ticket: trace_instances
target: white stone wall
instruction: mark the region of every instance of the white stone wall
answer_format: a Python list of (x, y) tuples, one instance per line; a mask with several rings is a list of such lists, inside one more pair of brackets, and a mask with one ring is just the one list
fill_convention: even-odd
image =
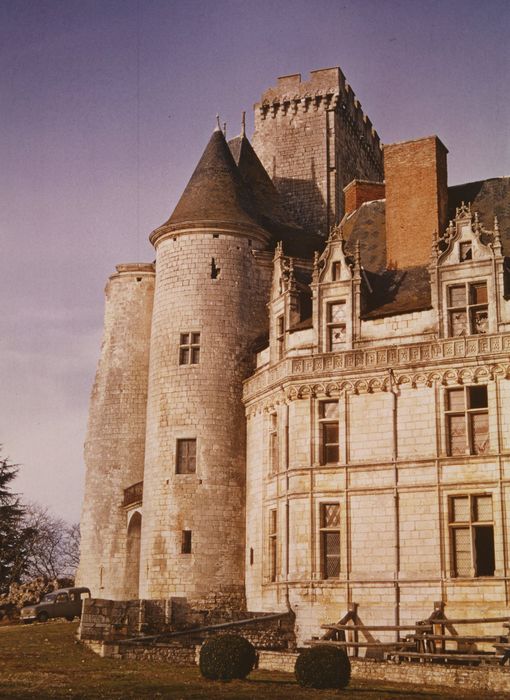
[[(156, 284), (151, 343), (142, 537), (142, 555), (140, 586), (143, 598), (162, 598), (171, 595), (190, 595), (244, 584), (245, 532), (245, 424), (241, 397), (243, 380), (252, 369), (251, 343), (265, 328), (268, 291), (261, 282), (250, 239), (235, 232), (202, 230), (177, 233), (161, 239), (157, 245)], [(197, 439), (197, 465), (195, 474), (176, 474), (176, 445), (179, 438)], [(200, 332), (200, 363), (193, 365), (179, 365), (179, 345), (180, 333)], [(181, 554), (182, 530), (192, 531), (192, 554)], [(211, 259), (221, 271), (216, 279), (211, 278)]]
[(117, 599), (137, 597), (138, 591), (129, 586), (126, 568), (132, 564), (126, 561), (127, 514), (123, 506), (124, 489), (143, 480), (150, 329), (154, 289), (154, 272), (151, 264), (118, 265), (118, 272), (111, 277), (107, 284), (103, 340), (100, 358), (92, 392), (85, 449), (86, 479), (81, 524), (81, 546), (80, 563), (77, 575), (77, 585), (90, 587), (93, 596)]

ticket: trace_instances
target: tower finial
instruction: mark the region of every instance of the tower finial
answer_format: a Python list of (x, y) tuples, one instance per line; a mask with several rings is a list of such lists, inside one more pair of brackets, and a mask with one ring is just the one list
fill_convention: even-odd
[(244, 111), (242, 111), (241, 130), (241, 135), (243, 138), (246, 134), (246, 112)]
[(226, 140), (227, 130), (227, 124), (225, 121), (223, 124), (223, 133)]
[(219, 114), (216, 114), (216, 126), (214, 131), (222, 131), (220, 123), (220, 118)]

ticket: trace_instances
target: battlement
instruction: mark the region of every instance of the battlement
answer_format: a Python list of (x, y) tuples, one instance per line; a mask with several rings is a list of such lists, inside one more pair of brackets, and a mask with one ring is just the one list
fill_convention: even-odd
[(268, 118), (282, 118), (300, 113), (333, 111), (340, 115), (347, 126), (356, 131), (360, 139), (369, 148), (381, 150), (380, 139), (369, 118), (363, 111), (360, 103), (339, 67), (311, 70), (309, 80), (303, 81), (300, 73), (278, 77), (276, 86), (271, 87), (264, 92), (260, 101), (254, 105), (256, 122)]

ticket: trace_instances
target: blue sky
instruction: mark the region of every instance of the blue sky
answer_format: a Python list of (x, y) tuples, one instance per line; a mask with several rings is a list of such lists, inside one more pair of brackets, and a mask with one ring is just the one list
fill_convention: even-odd
[(449, 149), (450, 184), (510, 174), (509, 102), (508, 77), (510, 70), (510, 3), (504, 1), (412, 0), (300, 0), (276, 2), (239, 0), (0, 0), (0, 157), (0, 222), (3, 244), (0, 281), (0, 440), (11, 459), (23, 465), (16, 486), (26, 499), (40, 501), (65, 518), (78, 520), (83, 486), (82, 451), (90, 390), (100, 348), (104, 284), (118, 262), (154, 259), (147, 235), (169, 216), (209, 138), (218, 111), (231, 136), (239, 132), (241, 111), (246, 109), (249, 134), (253, 125), (252, 106), (279, 75), (340, 65), (385, 144), (437, 133)]

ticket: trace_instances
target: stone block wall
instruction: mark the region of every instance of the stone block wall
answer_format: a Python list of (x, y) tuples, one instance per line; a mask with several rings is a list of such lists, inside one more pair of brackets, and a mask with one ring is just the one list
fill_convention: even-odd
[(109, 598), (123, 599), (138, 596), (138, 579), (129, 573), (137, 569), (137, 555), (134, 560), (127, 556), (127, 540), (128, 522), (127, 513), (123, 506), (124, 490), (143, 480), (150, 334), (154, 288), (154, 268), (152, 264), (118, 264), (117, 271), (107, 282), (103, 340), (100, 358), (91, 397), (85, 449), (86, 477), (83, 507), (80, 525), (81, 535), (80, 565), (76, 576), (76, 585), (90, 587), (93, 597), (107, 594)]
[(255, 105), (255, 128), (253, 144), (258, 156), (281, 194), (295, 221), (307, 229), (327, 234), (329, 229), (343, 214), (343, 188), (354, 178), (382, 180), (382, 156), (378, 136), (339, 68), (311, 71), (310, 80), (301, 82), (301, 75), (285, 76), (279, 79), (277, 85), (265, 91), (259, 103)]

